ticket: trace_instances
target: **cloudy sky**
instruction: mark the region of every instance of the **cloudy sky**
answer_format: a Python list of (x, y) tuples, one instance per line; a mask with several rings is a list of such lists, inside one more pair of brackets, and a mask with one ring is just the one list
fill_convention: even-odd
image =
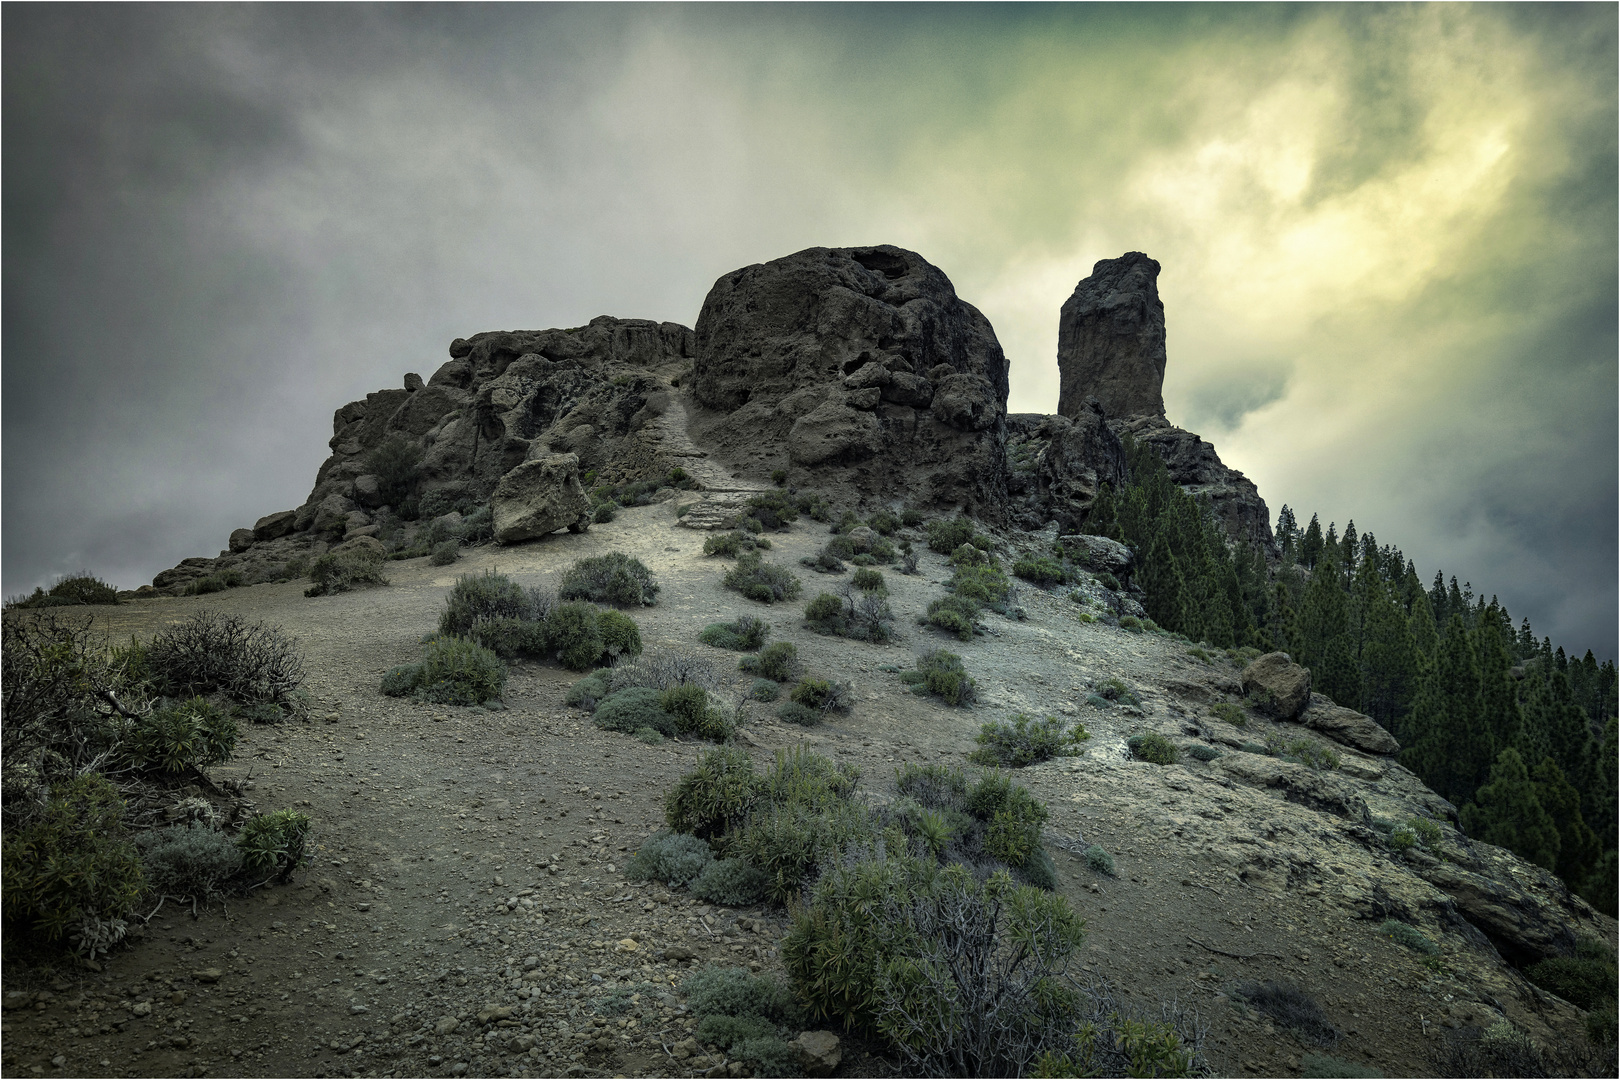
[(1285, 503), (1401, 545), (1427, 579), (1439, 567), (1502, 599), (1558, 643), (1613, 658), (1616, 645), (1617, 16), (1615, 6), (1010, 6), (155, 7), (7, 5), (3, 13), (3, 589), (10, 596), (82, 567), (129, 588), (187, 556), (217, 554), (231, 530), (307, 497), (338, 405), (442, 363), (449, 340), (481, 330), (579, 325), (599, 313), (691, 322), (720, 274), (811, 246), (892, 243), (921, 251), (990, 317), (1011, 359), (1014, 411), (1055, 409), (1057, 309), (1096, 260), (1142, 249), (1161, 261), (1168, 330), (1167, 412), (1257, 481), (1274, 512)]

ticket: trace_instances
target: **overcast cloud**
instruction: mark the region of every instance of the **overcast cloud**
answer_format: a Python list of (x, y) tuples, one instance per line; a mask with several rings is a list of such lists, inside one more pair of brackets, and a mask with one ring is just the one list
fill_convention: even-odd
[(1616, 654), (1616, 9), (1612, 6), (1265, 7), (323, 7), (4, 7), (3, 586), (9, 596), (82, 567), (131, 588), (186, 556), (216, 554), (231, 529), (305, 500), (340, 404), (440, 365), (450, 339), (483, 330), (580, 325), (599, 313), (691, 322), (720, 274), (810, 246), (893, 242), (922, 252), (990, 317), (1011, 359), (1015, 411), (1055, 409), (1057, 308), (1096, 260), (1142, 249), (1161, 261), (1169, 340), (1167, 410), (1255, 480), (1271, 507), (1356, 525), (1402, 547), (1423, 574), (1457, 573), (1572, 650)]

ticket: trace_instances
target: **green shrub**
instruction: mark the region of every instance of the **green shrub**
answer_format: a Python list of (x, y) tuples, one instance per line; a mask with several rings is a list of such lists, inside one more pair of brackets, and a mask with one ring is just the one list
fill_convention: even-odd
[(755, 616), (743, 615), (730, 623), (717, 623), (706, 626), (699, 637), (701, 641), (712, 646), (738, 651), (751, 651), (759, 649), (763, 645), (771, 626)]
[(968, 676), (960, 656), (936, 648), (919, 657), (916, 669), (923, 677), (921, 684), (926, 692), (938, 696), (951, 705), (969, 705), (976, 697), (976, 681)]
[(656, 834), (646, 840), (626, 865), (625, 875), (628, 879), (660, 881), (673, 886), (686, 886), (692, 884), (715, 861), (707, 843), (689, 834), (664, 832)]
[(822, 574), (842, 574), (847, 568), (843, 562), (824, 547), (818, 554), (812, 557), (808, 556), (801, 559), (800, 563)]
[(8, 607), (29, 608), (88, 605), (118, 605), (117, 589), (86, 571), (81, 572), (61, 578), (47, 591), (37, 586), (29, 598), (9, 604)]
[(808, 627), (817, 633), (873, 642), (885, 642), (892, 636), (893, 613), (886, 600), (886, 592), (855, 592), (846, 587), (842, 596), (826, 593), (821, 594), (806, 607), (805, 614)]
[(1441, 951), (1434, 942), (1420, 931), (1408, 924), (1392, 919), (1386, 919), (1379, 927), (1378, 931), (1380, 935), (1424, 955), (1436, 955)]
[(872, 530), (885, 537), (891, 536), (902, 526), (902, 519), (887, 509), (880, 509), (869, 517), (867, 523)]
[(765, 648), (756, 656), (744, 657), (740, 663), (740, 670), (780, 683), (795, 678), (800, 668), (796, 646), (789, 642), (777, 642)]
[(1523, 973), (1535, 985), (1560, 997), (1581, 1009), (1591, 1011), (1606, 1001), (1614, 1001), (1616, 984), (1616, 969), (1612, 954), (1605, 959), (1592, 956), (1554, 957), (1540, 961), (1526, 968)]
[(1127, 741), (1128, 746), (1134, 756), (1140, 760), (1160, 765), (1171, 765), (1179, 762), (1180, 754), (1176, 746), (1158, 732), (1132, 735)]
[(184, 590), (184, 596), (194, 596), (219, 592), (246, 584), (245, 575), (238, 569), (227, 569), (188, 582)]
[(600, 556), (578, 560), (564, 573), (559, 591), (560, 598), (566, 600), (584, 600), (620, 606), (654, 605), (659, 588), (647, 567), (638, 559), (616, 551)]
[(1241, 729), (1246, 728), (1248, 724), (1247, 715), (1241, 707), (1227, 702), (1220, 702), (1210, 707), (1210, 712), (1216, 717)]
[(1139, 705), (1140, 701), (1136, 694), (1132, 691), (1119, 678), (1110, 678), (1095, 684), (1095, 690), (1098, 695), (1111, 702), (1132, 706)]
[(661, 691), (648, 687), (628, 687), (606, 694), (598, 699), (593, 716), (593, 724), (605, 730), (633, 734), (644, 728), (650, 728), (664, 736), (674, 736), (678, 730), (677, 719), (664, 709)]
[(709, 706), (707, 691), (701, 686), (694, 684), (683, 684), (661, 691), (659, 698), (660, 707), (675, 719), (676, 734), (697, 731), (704, 726)]
[(959, 516), (952, 520), (937, 519), (928, 523), (926, 531), (929, 549), (937, 554), (949, 555), (962, 545), (969, 543), (974, 535), (974, 529), (972, 521), (964, 516)]
[(1114, 859), (1106, 850), (1099, 845), (1093, 844), (1085, 850), (1085, 859), (1088, 866), (1094, 871), (1110, 877), (1117, 876)]
[(724, 969), (708, 966), (688, 977), (682, 988), (687, 995), (690, 1008), (699, 1019), (693, 1033), (701, 1043), (716, 1045), (734, 1060), (753, 1063), (754, 1076), (796, 1076), (803, 1072), (802, 1060), (786, 1038), (804, 1025), (804, 1014), (791, 992), (769, 976), (753, 976), (741, 968)]
[(601, 632), (597, 609), (590, 603), (559, 603), (547, 616), (544, 625), (544, 637), (549, 648), (557, 652), (562, 665), (570, 670), (586, 671), (596, 666), (605, 651), (606, 643)]
[(1313, 740), (1304, 738), (1289, 741), (1285, 749), (1286, 755), (1297, 759), (1314, 770), (1331, 770), (1339, 768), (1342, 760), (1336, 751)]
[(310, 856), (307, 849), (311, 826), (307, 815), (288, 809), (284, 809), (265, 814), (257, 815), (244, 825), (237, 838), (237, 846), (242, 851), (244, 868), (256, 875), (269, 875), (284, 882), (292, 872), (305, 864)]
[(696, 898), (713, 903), (734, 907), (751, 905), (760, 902), (766, 896), (768, 879), (761, 870), (740, 859), (728, 858), (711, 862), (692, 884), (692, 893)]
[(740, 516), (757, 522), (763, 529), (785, 529), (798, 518), (800, 511), (795, 502), (779, 491), (768, 491), (749, 497)]
[(749, 699), (765, 702), (775, 701), (780, 693), (780, 684), (769, 679), (757, 678), (751, 685), (749, 691)]
[(797, 577), (782, 567), (764, 563), (761, 556), (755, 552), (740, 553), (735, 565), (724, 577), (723, 584), (742, 593), (747, 598), (766, 603), (790, 601), (798, 597), (802, 587)]
[(818, 725), (824, 719), (821, 711), (795, 701), (789, 701), (782, 704), (776, 711), (777, 718), (786, 722), (808, 727)]
[(372, 450), (364, 460), (365, 471), (377, 478), (379, 495), (385, 504), (398, 506), (408, 497), (414, 494), (419, 481), (420, 467), (424, 452), (420, 445), (397, 435), (390, 435)]
[(706, 839), (719, 835), (741, 820), (755, 801), (760, 787), (760, 779), (755, 773), (752, 760), (744, 751), (723, 746), (705, 753), (698, 761), (693, 771), (684, 776), (665, 796), (666, 821), (671, 831), (691, 834)]
[(1261, 755), (1268, 755), (1269, 751), (1264, 745), (1252, 742), (1243, 742), (1239, 748), (1240, 752)]
[(436, 566), (448, 566), (456, 562), (460, 556), (460, 543), (455, 540), (446, 540), (432, 546), (430, 557), (430, 564)]
[[(459, 576), (446, 599), (446, 608), (441, 614), (438, 627), (439, 634), (462, 636), (468, 634), (477, 622), (504, 618), (531, 621), (544, 617), (544, 612), (536, 610), (537, 593), (525, 589), (504, 575), (487, 570), (480, 574), (471, 574)], [(549, 608), (551, 601), (546, 597), (543, 605)]]
[(964, 641), (972, 640), (980, 605), (968, 598), (960, 596), (949, 596), (932, 601), (927, 610), (926, 623), (952, 634)]
[(1059, 561), (1047, 556), (1030, 556), (1018, 560), (1013, 567), (1013, 575), (1042, 586), (1067, 583), (1075, 579), (1073, 572)]
[(788, 474), (786, 469), (776, 469), (771, 472), (770, 477), (773, 483), (780, 487), (785, 485)]
[(1213, 747), (1202, 744), (1193, 744), (1186, 749), (1188, 756), (1200, 761), (1211, 761), (1221, 756), (1221, 751)]
[(129, 752), (135, 763), (167, 773), (201, 770), (231, 758), (238, 735), (238, 728), (234, 715), (199, 696), (158, 709), (133, 722), (129, 734)]
[(1303, 1057), (1301, 1076), (1305, 1078), (1345, 1078), (1345, 1080), (1382, 1080), (1384, 1074), (1375, 1068), (1346, 1061), (1333, 1056), (1314, 1052), (1307, 1052)]
[(1113, 704), (1106, 698), (1096, 693), (1092, 693), (1087, 696), (1085, 703), (1089, 706), (1106, 709)]
[(1390, 849), (1398, 853), (1403, 853), (1417, 846), (1418, 838), (1415, 831), (1403, 826), (1397, 826), (1388, 834), (1387, 843)]
[(1414, 834), (1423, 847), (1432, 850), (1438, 849), (1441, 845), (1443, 834), (1439, 825), (1431, 820), (1419, 817), (1411, 817), (1406, 820), (1405, 824)]
[(309, 597), (337, 594), (363, 584), (387, 585), (389, 580), (382, 575), (382, 554), (362, 549), (340, 552), (330, 552), (317, 558), (308, 571), (308, 579), (314, 584), (304, 592)]
[(867, 592), (885, 590), (884, 578), (881, 572), (864, 568), (856, 571), (851, 580), (851, 584), (857, 589)]
[(1039, 846), (1041, 832), (1049, 812), (1026, 788), (1015, 784), (1005, 774), (990, 771), (968, 791), (965, 807), (974, 816), (987, 823), (984, 839), (984, 852), (1012, 867), (1022, 867)]
[(1071, 729), (1055, 717), (1049, 716), (1039, 720), (1019, 712), (1010, 723), (994, 722), (984, 724), (975, 739), (980, 748), (969, 755), (969, 760), (985, 765), (1018, 768), (1060, 756), (1074, 756), (1080, 753), (1080, 744), (1090, 737), (1082, 725), (1077, 724)]
[(430, 703), (456, 705), (480, 704), (500, 698), (507, 675), (506, 665), (491, 651), (469, 640), (452, 636), (437, 636), (426, 645), (421, 666), (421, 680), (418, 695)]
[(123, 805), (113, 785), (93, 772), (53, 786), (44, 809), (36, 819), (22, 826), (7, 825), (3, 843), (3, 911), (9, 929), (33, 934), (48, 944), (77, 937), (77, 950), (94, 954), (123, 937), (126, 918), (145, 889), (144, 871), (135, 846), (123, 838)]
[(476, 620), (471, 628), (461, 636), (476, 642), (505, 660), (514, 659), (524, 655), (544, 655), (548, 650), (544, 625), (525, 619), (500, 617)]
[(1120, 616), (1118, 621), (1120, 628), (1133, 633), (1142, 633), (1144, 630), (1143, 622), (1137, 617), (1128, 615)]
[(603, 653), (610, 661), (623, 657), (636, 657), (642, 653), (643, 648), (638, 626), (629, 616), (615, 610), (609, 609), (597, 611), (598, 629), (603, 642)]
[(243, 864), (242, 852), (231, 839), (222, 832), (200, 821), (174, 825), (140, 834), (136, 841), (143, 863), (147, 882), (154, 893), (200, 899), (218, 895), (222, 885), (241, 871)]
[(592, 523), (597, 524), (611, 523), (616, 520), (620, 507), (616, 502), (609, 500), (596, 503), (592, 512)]
[(960, 567), (947, 584), (957, 597), (973, 601), (983, 606), (999, 609), (1006, 604), (1009, 596), (1010, 584), (1004, 572), (994, 565), (987, 563), (978, 565), (968, 565)]
[(746, 532), (733, 531), (729, 532), (712, 534), (704, 540), (703, 551), (706, 556), (734, 557), (743, 552), (757, 550), (769, 550), (772, 546), (770, 540), (761, 536), (756, 536)]
[(814, 627), (835, 625), (843, 614), (843, 603), (840, 598), (830, 593), (823, 592), (810, 602), (805, 609), (805, 618)]
[(278, 628), (259, 623), (248, 624), (238, 616), (206, 611), (196, 613), (182, 623), (154, 635), (145, 648), (141, 664), (159, 691), (173, 697), (217, 693), (239, 702), (269, 701), (292, 709), (300, 706), (299, 690), (304, 679), (303, 660), (294, 641)]
[(422, 666), (418, 663), (396, 666), (388, 669), (382, 677), (379, 689), (383, 695), (395, 697), (404, 697), (412, 695), (420, 688), (422, 680)]
[(665, 741), (665, 736), (655, 728), (649, 727), (643, 727), (635, 730), (632, 734), (637, 740), (649, 745), (659, 745)]
[(612, 673), (607, 670), (598, 670), (571, 684), (565, 699), (566, 704), (593, 712), (600, 701), (608, 696), (611, 691), (609, 680)]

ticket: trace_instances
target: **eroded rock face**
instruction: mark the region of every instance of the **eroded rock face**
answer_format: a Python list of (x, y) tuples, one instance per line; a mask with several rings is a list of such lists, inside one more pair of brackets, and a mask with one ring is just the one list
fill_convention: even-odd
[(1073, 418), (1086, 408), (1087, 398), (1095, 397), (1109, 417), (1164, 416), (1162, 389), (1166, 360), (1164, 309), (1156, 287), (1161, 264), (1141, 252), (1129, 252), (1118, 258), (1097, 261), (1090, 276), (1080, 281), (1060, 312), (1058, 355), (1060, 378), (1059, 415)]
[(1208, 500), (1216, 517), (1221, 520), (1232, 538), (1258, 544), (1270, 551), (1274, 543), (1268, 508), (1254, 484), (1241, 473), (1224, 465), (1212, 445), (1195, 434), (1174, 426), (1159, 415), (1125, 420), (1111, 420), (1109, 426), (1118, 434), (1148, 444), (1165, 463), (1171, 480), (1191, 495)]
[(1287, 653), (1275, 652), (1258, 657), (1245, 668), (1242, 674), (1242, 684), (1244, 692), (1256, 698), (1258, 710), (1276, 719), (1293, 720), (1298, 719), (1311, 700), (1311, 674), (1309, 670), (1292, 662)]
[(990, 324), (978, 310), (958, 298), (947, 276), (916, 253), (889, 246), (838, 249), (814, 248), (726, 274), (711, 289), (697, 321), (692, 389), (697, 403), (707, 411), (692, 431), (695, 439), (744, 475), (763, 478), (776, 468), (790, 469), (790, 483), (854, 501), (897, 499), (942, 509), (962, 507), (994, 520), (1005, 517), (1006, 481), (1004, 434), (1009, 367)]
[(1008, 417), (1009, 497), (1013, 519), (1026, 528), (1038, 528), (1055, 520), (1061, 532), (1078, 532), (1103, 483), (1119, 490), (1129, 477), (1122, 442), (1110, 426), (1094, 398), (1073, 418), (1035, 414), (1015, 414)]
[(545, 455), (522, 463), (502, 477), (491, 497), (495, 538), (499, 543), (510, 544), (539, 538), (565, 528), (579, 533), (589, 527), (590, 501), (580, 482), (578, 456), (570, 453)]

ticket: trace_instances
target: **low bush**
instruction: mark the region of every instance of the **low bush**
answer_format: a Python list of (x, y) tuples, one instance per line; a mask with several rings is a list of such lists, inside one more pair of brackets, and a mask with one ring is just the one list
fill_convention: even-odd
[(839, 595), (823, 592), (807, 605), (805, 616), (808, 627), (816, 633), (878, 643), (889, 641), (893, 633), (893, 613), (883, 592), (861, 592), (845, 586)]
[(735, 566), (723, 577), (723, 584), (742, 593), (747, 598), (766, 603), (789, 601), (798, 598), (802, 587), (798, 578), (785, 568), (765, 563), (757, 552), (740, 553)]
[(147, 884), (136, 847), (125, 839), (122, 826), (123, 804), (111, 782), (92, 772), (52, 786), (45, 807), (33, 821), (20, 825), (7, 823), (0, 860), (4, 873), (3, 910), (8, 930), (35, 935), (45, 943), (72, 942), (81, 953), (101, 952), (124, 936), (128, 917)]
[(1188, 756), (1196, 760), (1205, 762), (1213, 760), (1221, 756), (1221, 750), (1204, 744), (1193, 744), (1187, 748), (1186, 752)]
[(825, 523), (831, 520), (831, 510), (822, 494), (810, 492), (797, 495), (793, 503), (794, 507), (801, 513), (818, 522)]
[(229, 836), (205, 823), (192, 822), (173, 825), (141, 834), (136, 840), (151, 891), (184, 899), (202, 899), (218, 895), (223, 885), (242, 870), (244, 859), (241, 851)]
[(800, 510), (796, 503), (780, 491), (768, 491), (749, 497), (739, 515), (739, 525), (744, 519), (756, 522), (760, 529), (771, 530), (785, 529), (798, 519)]
[(600, 556), (578, 560), (564, 573), (559, 590), (560, 598), (566, 600), (587, 600), (597, 603), (624, 606), (654, 605), (660, 587), (646, 566), (638, 559), (616, 551)]
[(1240, 752), (1261, 755), (1267, 755), (1270, 751), (1262, 744), (1251, 742), (1243, 742), (1239, 748)]
[(612, 671), (603, 669), (598, 669), (585, 677), (574, 682), (565, 696), (565, 704), (590, 711), (594, 711), (600, 701), (608, 696), (611, 691), (610, 682)]
[(48, 591), (37, 586), (32, 595), (25, 599), (9, 603), (7, 607), (28, 608), (91, 605), (118, 605), (117, 589), (86, 571), (81, 572), (60, 578)]
[(1240, 729), (1246, 728), (1248, 724), (1247, 715), (1242, 708), (1234, 704), (1226, 702), (1221, 702), (1210, 706), (1210, 712), (1216, 717)]
[(852, 577), (851, 582), (854, 588), (865, 592), (886, 591), (884, 579), (881, 572), (870, 569), (863, 568), (856, 571)]
[(1052, 715), (1038, 720), (1019, 712), (1010, 723), (996, 722), (985, 723), (976, 738), (980, 748), (969, 755), (969, 760), (979, 764), (1017, 768), (1063, 756), (1074, 756), (1080, 753), (1080, 744), (1090, 737), (1083, 726), (1077, 723), (1071, 728)]
[(817, 679), (801, 679), (790, 693), (791, 701), (822, 713), (837, 711), (842, 712), (850, 708), (850, 684)]
[(1525, 976), (1535, 985), (1560, 997), (1581, 1009), (1591, 1011), (1597, 1009), (1606, 1002), (1613, 1003), (1616, 992), (1616, 967), (1614, 954), (1597, 942), (1583, 942), (1574, 957), (1554, 957), (1537, 962), (1524, 969)]
[(1408, 924), (1394, 919), (1386, 919), (1379, 927), (1379, 934), (1386, 938), (1424, 955), (1436, 955), (1441, 951), (1434, 942), (1420, 931)]
[(558, 604), (548, 615), (543, 625), (543, 638), (547, 650), (555, 653), (563, 666), (571, 670), (586, 671), (595, 667), (605, 651), (606, 643), (601, 631), (597, 609), (589, 603), (572, 602)]
[(403, 697), (412, 695), (421, 686), (422, 674), (421, 664), (397, 665), (388, 669), (381, 678), (379, 690), (384, 696)]
[(1341, 761), (1340, 755), (1334, 750), (1311, 739), (1300, 738), (1289, 741), (1285, 749), (1285, 756), (1293, 758), (1315, 770), (1331, 770), (1339, 768)]
[(224, 591), (228, 589), (242, 586), (247, 583), (245, 575), (239, 570), (230, 568), (188, 582), (184, 590), (184, 595), (189, 596), (202, 595)]
[(774, 484), (780, 487), (786, 484), (788, 474), (786, 469), (775, 469), (770, 473), (770, 478)]
[(530, 620), (509, 618), (478, 619), (471, 628), (460, 636), (476, 642), (505, 660), (511, 660), (526, 655), (541, 656), (548, 651), (544, 625)]
[(1087, 695), (1085, 702), (1088, 706), (1104, 709), (1110, 707), (1113, 703), (1106, 698), (1096, 693), (1092, 693)]
[(480, 505), (464, 516), (461, 528), (461, 538), (464, 544), (473, 545), (493, 539), (494, 531), (492, 509), (487, 505)]
[(1406, 820), (1405, 824), (1414, 834), (1424, 848), (1432, 850), (1436, 850), (1441, 846), (1443, 834), (1442, 830), (1438, 824), (1431, 820), (1419, 817), (1411, 817)]
[(788, 681), (796, 677), (800, 669), (796, 646), (789, 642), (778, 642), (764, 648), (757, 656), (744, 657), (739, 664), (740, 670), (780, 683)]
[(1077, 579), (1073, 570), (1057, 560), (1047, 556), (1029, 556), (1018, 560), (1014, 565), (1012, 571), (1015, 576), (1042, 586), (1067, 584)]
[(770, 702), (776, 700), (779, 696), (781, 687), (777, 682), (764, 678), (759, 678), (754, 680), (750, 687), (748, 696), (752, 700), (764, 702)]
[(304, 592), (307, 597), (330, 595), (352, 590), (356, 586), (369, 584), (386, 585), (388, 580), (382, 573), (383, 558), (380, 553), (363, 549), (338, 552), (330, 552), (317, 558), (306, 575), (313, 585)]
[(920, 656), (914, 672), (901, 672), (902, 679), (912, 685), (915, 693), (936, 695), (952, 705), (968, 705), (976, 698), (976, 681), (967, 675), (965, 667), (959, 656), (936, 648)]
[(1134, 616), (1126, 615), (1120, 617), (1118, 621), (1120, 628), (1133, 633), (1143, 633), (1145, 628), (1142, 620)]
[(278, 628), (260, 623), (249, 624), (237, 616), (203, 610), (180, 624), (156, 634), (145, 647), (141, 663), (159, 690), (174, 697), (217, 693), (242, 703), (268, 701), (290, 709), (300, 708), (299, 690), (304, 678), (303, 659), (294, 641)]
[(480, 574), (469, 574), (458, 577), (446, 599), (446, 608), (440, 615), (438, 630), (440, 634), (465, 636), (477, 622), (504, 619), (524, 621), (541, 621), (556, 602), (549, 594), (538, 590), (527, 590), (504, 575), (487, 570)]
[(507, 674), (506, 664), (491, 651), (469, 640), (452, 636), (436, 636), (426, 645), (420, 667), (420, 682), (414, 692), (423, 700), (434, 704), (461, 705), (483, 704), (501, 697)]
[(1160, 765), (1171, 765), (1179, 762), (1180, 754), (1176, 746), (1162, 735), (1153, 732), (1134, 735), (1127, 740), (1127, 745), (1132, 753), (1137, 759)]
[(693, 771), (687, 774), (665, 795), (666, 822), (672, 832), (692, 834), (702, 839), (711, 839), (740, 823), (760, 793), (761, 779), (755, 772), (752, 759), (742, 750), (722, 746), (701, 756)]
[(1301, 1078), (1344, 1078), (1344, 1080), (1382, 1080), (1384, 1074), (1375, 1068), (1346, 1061), (1333, 1056), (1314, 1052), (1308, 1052), (1302, 1056)]
[(433, 546), (430, 555), (430, 564), (436, 566), (448, 566), (456, 562), (460, 556), (460, 543), (455, 540), (447, 540)]
[(1390, 831), (1387, 839), (1387, 843), (1390, 849), (1398, 853), (1403, 853), (1416, 847), (1418, 843), (1418, 838), (1415, 831), (1404, 826), (1397, 826)]
[(716, 1045), (735, 1061), (751, 1063), (753, 1075), (769, 1077), (798, 1076), (804, 1071), (801, 1058), (788, 1039), (805, 1025), (805, 1014), (790, 990), (769, 976), (754, 976), (744, 969), (708, 966), (690, 975), (681, 987), (697, 1020), (693, 1035), (702, 1043)]
[(824, 547), (817, 555), (804, 557), (800, 559), (801, 564), (822, 574), (842, 574), (847, 568), (843, 561)]
[(1135, 706), (1140, 704), (1139, 698), (1123, 681), (1117, 678), (1109, 678), (1095, 684), (1094, 689), (1096, 693), (1107, 701), (1124, 705)]
[(155, 709), (145, 716), (131, 722), (126, 748), (132, 761), (138, 765), (171, 774), (203, 769), (231, 758), (238, 735), (237, 719), (230, 713), (200, 696)]
[(762, 871), (742, 859), (728, 858), (711, 862), (691, 885), (693, 897), (709, 902), (734, 907), (752, 905), (764, 899), (767, 892), (768, 879)]
[(715, 861), (708, 843), (689, 834), (662, 832), (648, 838), (626, 865), (625, 876), (631, 880), (649, 880), (663, 882), (673, 886), (689, 886)]
[(1320, 1046), (1333, 1046), (1341, 1036), (1323, 1013), (1320, 1007), (1310, 995), (1294, 985), (1284, 982), (1251, 982), (1241, 983), (1236, 989), (1236, 994), (1244, 1003), (1267, 1016), (1279, 1025), (1289, 1030), (1302, 1040)]
[(783, 703), (776, 711), (775, 715), (782, 721), (806, 727), (815, 726), (822, 722), (823, 716), (821, 711), (808, 706), (800, 702), (789, 701)]
[(593, 524), (604, 524), (613, 522), (617, 517), (621, 507), (615, 502), (611, 500), (596, 502), (592, 510), (591, 519)]
[(703, 643), (716, 647), (737, 651), (753, 651), (762, 647), (770, 629), (770, 625), (753, 615), (742, 615), (731, 622), (710, 624), (701, 632), (700, 639)]
[(638, 625), (628, 616), (616, 610), (608, 609), (597, 612), (598, 629), (603, 643), (603, 654), (611, 663), (621, 657), (636, 657), (642, 653), (643, 649)]
[(704, 539), (703, 552), (707, 556), (735, 557), (744, 552), (770, 549), (772, 545), (768, 539), (745, 532), (733, 531), (725, 533), (715, 533)]
[(951, 520), (937, 519), (928, 523), (926, 528), (927, 542), (930, 550), (940, 555), (949, 555), (962, 545), (970, 542), (974, 535), (974, 526), (971, 520), (963, 515)]
[(974, 630), (978, 625), (979, 605), (965, 596), (943, 596), (928, 605), (928, 615), (924, 622), (964, 641), (972, 641)]
[(282, 881), (286, 881), (293, 871), (306, 864), (309, 858), (308, 846), (311, 829), (310, 818), (289, 808), (253, 817), (244, 825), (237, 837), (237, 845), (243, 856), (243, 865), (248, 872)]
[(632, 686), (644, 686), (662, 690), (688, 683), (700, 685), (712, 690), (720, 688), (720, 681), (715, 668), (704, 655), (679, 647), (660, 647), (633, 659), (622, 658), (614, 664), (611, 674), (611, 687), (616, 690)]
[(1088, 866), (1094, 871), (1110, 877), (1116, 876), (1116, 869), (1113, 857), (1103, 848), (1099, 845), (1093, 844), (1086, 849), (1084, 857)]
[(674, 736), (677, 732), (677, 720), (664, 708), (661, 691), (648, 687), (628, 687), (606, 694), (598, 700), (592, 717), (594, 725), (605, 730), (633, 734), (648, 727), (663, 736)]

